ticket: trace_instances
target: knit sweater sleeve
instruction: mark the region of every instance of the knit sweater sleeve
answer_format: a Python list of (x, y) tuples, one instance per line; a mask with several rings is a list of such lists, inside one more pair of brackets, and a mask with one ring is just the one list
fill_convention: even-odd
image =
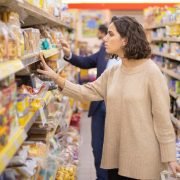
[(85, 84), (86, 85), (81, 85), (75, 84), (67, 80), (65, 82), (65, 86), (62, 91), (63, 94), (71, 97), (78, 100), (83, 101), (83, 100), (94, 101), (104, 100), (106, 95), (107, 80), (108, 78), (109, 70), (106, 70), (98, 79), (93, 82)]
[(169, 93), (166, 81), (164, 76), (157, 67), (154, 67), (154, 70), (150, 74), (149, 84), (150, 92), (152, 107), (152, 111), (154, 128), (157, 138), (159, 142), (161, 155), (161, 161), (164, 162), (175, 161), (176, 159), (175, 135), (171, 120), (170, 119), (170, 111), (169, 113), (170, 107), (170, 102)]

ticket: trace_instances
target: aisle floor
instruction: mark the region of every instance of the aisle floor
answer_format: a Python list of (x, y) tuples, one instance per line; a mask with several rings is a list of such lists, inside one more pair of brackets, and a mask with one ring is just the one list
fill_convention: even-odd
[(92, 152), (91, 143), (91, 118), (88, 118), (86, 112), (83, 112), (80, 124), (80, 129), (81, 141), (80, 146), (79, 157), (80, 163), (79, 161), (78, 176), (78, 180), (95, 180), (96, 178), (94, 164), (94, 160)]

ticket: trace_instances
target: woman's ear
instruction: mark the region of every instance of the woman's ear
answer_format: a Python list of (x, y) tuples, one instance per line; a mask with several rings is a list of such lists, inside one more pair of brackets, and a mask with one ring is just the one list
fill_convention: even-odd
[(128, 42), (127, 38), (123, 38), (122, 41), (122, 45), (125, 46), (126, 46)]

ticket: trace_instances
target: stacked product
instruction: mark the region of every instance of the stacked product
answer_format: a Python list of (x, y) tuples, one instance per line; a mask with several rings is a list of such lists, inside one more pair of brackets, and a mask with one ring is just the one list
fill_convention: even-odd
[(35, 0), (25, 0), (29, 3), (47, 12), (47, 13), (56, 17), (63, 22), (68, 25), (72, 25), (73, 21), (73, 18), (71, 14), (66, 12), (68, 8), (66, 4), (61, 3), (61, 0), (37, 0), (39, 1)]
[(0, 82), (0, 151), (1, 151), (3, 147), (7, 144), (8, 140), (13, 136), (16, 131), (18, 127), (17, 117), (16, 110), (16, 101), (17, 87), (16, 85), (14, 76), (10, 76), (10, 77)]

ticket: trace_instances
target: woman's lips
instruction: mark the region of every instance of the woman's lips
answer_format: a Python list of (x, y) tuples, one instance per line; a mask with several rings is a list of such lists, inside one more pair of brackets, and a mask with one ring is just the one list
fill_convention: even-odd
[(109, 45), (105, 44), (105, 48), (109, 47), (107, 46)]

